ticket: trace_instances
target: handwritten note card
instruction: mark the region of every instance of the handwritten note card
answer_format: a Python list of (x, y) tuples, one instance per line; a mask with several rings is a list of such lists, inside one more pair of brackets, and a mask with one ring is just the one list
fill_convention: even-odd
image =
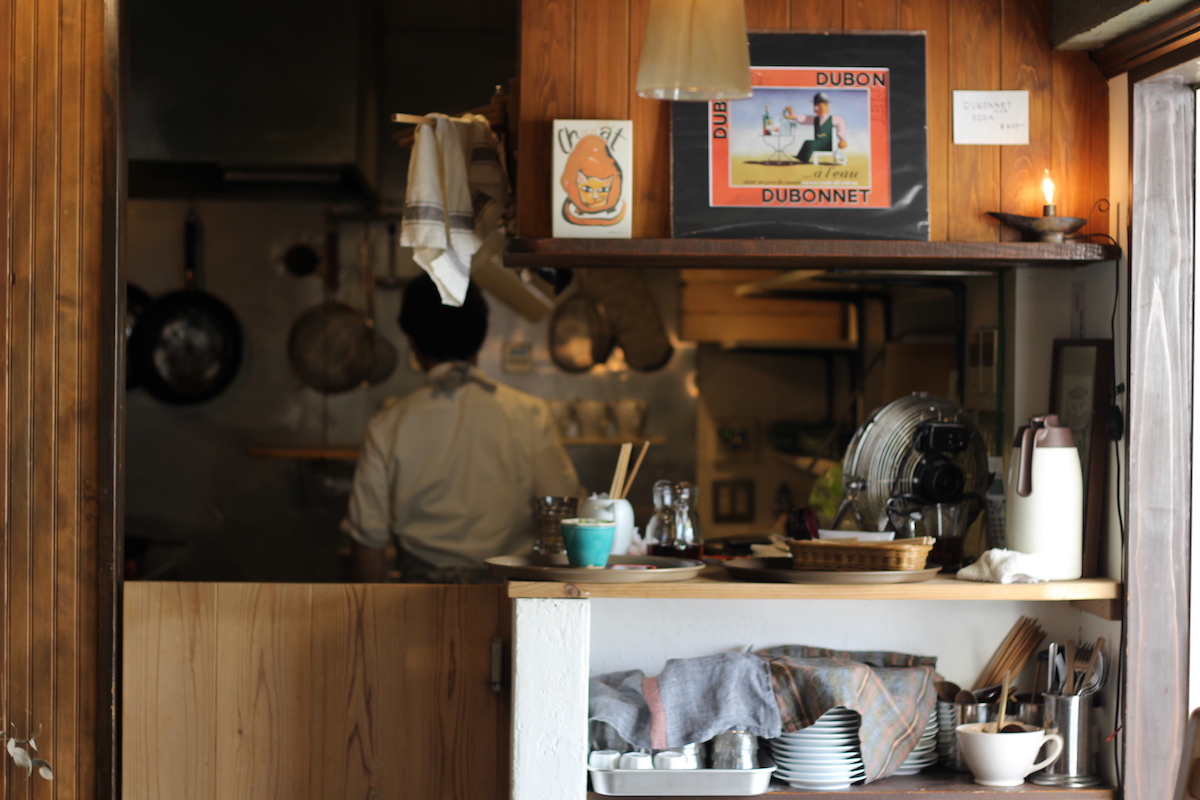
[(954, 145), (1020, 145), (1029, 143), (1029, 91), (953, 91), (953, 107)]

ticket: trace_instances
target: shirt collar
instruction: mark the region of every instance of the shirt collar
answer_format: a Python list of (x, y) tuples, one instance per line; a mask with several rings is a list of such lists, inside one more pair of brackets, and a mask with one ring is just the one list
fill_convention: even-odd
[(476, 383), (490, 393), (494, 393), (496, 389), (496, 383), (491, 380), (476, 367), (465, 361), (452, 361), (439, 363), (429, 370), (427, 374), (427, 381), (431, 387), (433, 397), (444, 396), (449, 399), (453, 397), (456, 390), (468, 382)]

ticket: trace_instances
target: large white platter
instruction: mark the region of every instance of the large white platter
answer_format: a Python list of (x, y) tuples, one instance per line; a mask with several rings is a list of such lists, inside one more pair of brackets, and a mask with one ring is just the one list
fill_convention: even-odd
[[(577, 583), (637, 583), (683, 581), (694, 577), (705, 567), (702, 562), (688, 559), (652, 556), (636, 556), (614, 555), (609, 557), (608, 568), (595, 569), (569, 566), (565, 555), (517, 555), (488, 558), (484, 561), (496, 575), (511, 580), (554, 581)], [(651, 565), (654, 569), (611, 569), (615, 565)]]

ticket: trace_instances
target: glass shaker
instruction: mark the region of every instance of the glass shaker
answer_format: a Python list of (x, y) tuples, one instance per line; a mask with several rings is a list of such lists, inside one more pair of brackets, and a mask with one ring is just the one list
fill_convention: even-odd
[(655, 554), (655, 548), (663, 544), (672, 537), (672, 532), (674, 524), (673, 493), (673, 482), (664, 478), (654, 483), (652, 492), (655, 509), (653, 515), (647, 523), (645, 534), (645, 541), (648, 553)]
[[(697, 506), (698, 488), (689, 482), (679, 482), (670, 486), (669, 506), (660, 504), (659, 481), (655, 486), (656, 511), (652, 523), (654, 530), (652, 535), (648, 529), (648, 551), (650, 555), (699, 560), (703, 557), (703, 539)], [(660, 498), (666, 501), (669, 495), (664, 491)]]

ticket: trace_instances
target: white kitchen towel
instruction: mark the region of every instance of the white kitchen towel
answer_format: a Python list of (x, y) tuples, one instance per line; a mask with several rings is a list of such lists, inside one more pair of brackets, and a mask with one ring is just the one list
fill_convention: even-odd
[(972, 564), (961, 569), (956, 573), (959, 579), (1007, 584), (1014, 583), (1031, 583), (1046, 582), (1054, 571), (1045, 561), (1044, 556), (1003, 549), (992, 549), (986, 551)]
[(486, 118), (476, 114), (453, 118), (442, 114), (432, 114), (435, 124), (418, 125), (410, 165), (399, 245), (414, 248), (414, 260), (432, 276), (444, 304), (458, 306), (462, 304), (469, 283), (472, 259), (482, 244), (502, 223), (507, 200), (507, 182), (497, 141)]

